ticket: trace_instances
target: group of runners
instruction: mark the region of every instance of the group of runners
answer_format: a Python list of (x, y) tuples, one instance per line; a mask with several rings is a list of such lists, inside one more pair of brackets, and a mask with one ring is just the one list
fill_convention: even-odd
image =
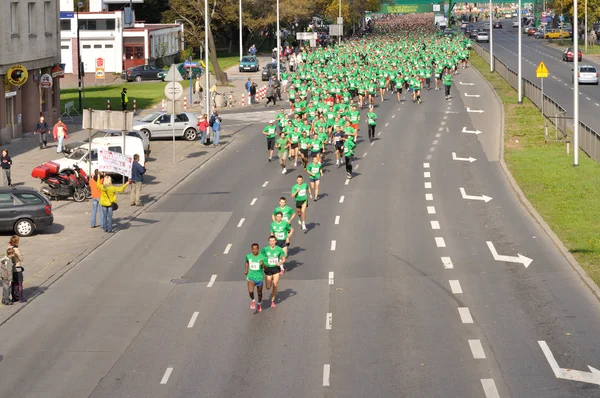
[(365, 118), (369, 142), (375, 139), (378, 116), (375, 111), (377, 96), (382, 103), (388, 93), (395, 93), (398, 103), (403, 102), (403, 92), (409, 92), (413, 102), (421, 104), (421, 91), (425, 84), (429, 91), (433, 79), (436, 92), (442, 83), (445, 87), (445, 97), (449, 98), (453, 75), (458, 68), (467, 66), (471, 42), (467, 39), (445, 36), (430, 29), (418, 29), (408, 32), (389, 32), (384, 25), (376, 26), (376, 34), (335, 46), (305, 51), (302, 62), (293, 73), (285, 76), (291, 85), (287, 91), (290, 104), (290, 112), (282, 108), (262, 131), (267, 140), (268, 162), (272, 162), (276, 151), (282, 174), (286, 174), (292, 163), (296, 171), (300, 165), (308, 175), (308, 184), (302, 174), (298, 174), (290, 195), (295, 201), (296, 211), (287, 205), (286, 197), (282, 197), (272, 215), (267, 246), (261, 249), (259, 243), (253, 243), (249, 254), (245, 257), (245, 270), (251, 302), (251, 310), (262, 311), (263, 281), (271, 293), (271, 308), (275, 307), (277, 288), (280, 276), (284, 274), (291, 238), (294, 234), (293, 220), (297, 219), (300, 228), (306, 232), (306, 210), (310, 200), (317, 201), (326, 156), (333, 151), (338, 168), (345, 164), (347, 179), (352, 178), (352, 163), (357, 144), (361, 112), (367, 106)]

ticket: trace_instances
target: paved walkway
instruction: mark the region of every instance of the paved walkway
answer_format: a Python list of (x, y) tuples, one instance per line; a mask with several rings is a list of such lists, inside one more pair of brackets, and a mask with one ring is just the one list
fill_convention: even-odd
[[(69, 200), (53, 201), (54, 225), (27, 238), (22, 238), (20, 247), (24, 255), (24, 294), (28, 301), (43, 293), (51, 284), (114, 234), (106, 234), (99, 228), (90, 228), (91, 208), (90, 200), (80, 203)], [(212, 146), (204, 146), (197, 141), (190, 142), (181, 140), (175, 142), (175, 163), (173, 163), (173, 143), (169, 140), (151, 142), (152, 153), (146, 165), (147, 169), (142, 192), (142, 201), (147, 206), (160, 198), (232, 141), (235, 133), (251, 123), (239, 123), (229, 128), (224, 120), (224, 129), (220, 146), (216, 148)], [(49, 148), (41, 151), (38, 147), (38, 136), (28, 133), (21, 139), (14, 141), (6, 147), (13, 159), (12, 177), (15, 184), (41, 188), (40, 181), (31, 177), (31, 172), (33, 168), (45, 162), (57, 158), (56, 143), (51, 140)], [(117, 198), (120, 206), (115, 215), (114, 225), (116, 230), (127, 229), (130, 220), (139, 216), (145, 207), (129, 207), (129, 189)], [(26, 305), (25, 303), (8, 306), (0, 305), (0, 325)], [(77, 131), (75, 126), (69, 126), (71, 131), (76, 131), (69, 135), (69, 142), (87, 139), (88, 131)], [(11, 233), (7, 232), (0, 235), (0, 239), (8, 243)]]

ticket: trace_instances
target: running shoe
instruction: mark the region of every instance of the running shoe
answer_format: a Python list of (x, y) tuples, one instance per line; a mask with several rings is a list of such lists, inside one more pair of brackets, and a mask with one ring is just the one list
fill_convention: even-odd
[(347, 173), (347, 178), (351, 179), (350, 178), (352, 177), (351, 173)]
[(272, 159), (270, 156), (268, 160), (270, 163), (272, 160)]
[(258, 313), (262, 312), (262, 306), (263, 305), (259, 304), (257, 306), (257, 312), (260, 312)]
[(252, 301), (251, 304), (250, 308), (253, 312), (255, 310), (256, 306), (255, 301)]
[(301, 225), (302, 225), (302, 223), (301, 219), (298, 219), (298, 224)]
[(271, 308), (276, 308), (275, 302), (273, 301), (271, 301)]
[(306, 223), (302, 223), (302, 230), (307, 230), (307, 228), (305, 224)]

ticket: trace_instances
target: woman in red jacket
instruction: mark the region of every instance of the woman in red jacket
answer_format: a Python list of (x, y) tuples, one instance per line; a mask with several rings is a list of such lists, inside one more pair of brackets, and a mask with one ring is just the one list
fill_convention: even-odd
[(207, 132), (209, 125), (207, 114), (204, 114), (202, 118), (198, 121), (198, 125), (197, 126), (199, 129), (201, 133), (201, 143), (206, 146)]

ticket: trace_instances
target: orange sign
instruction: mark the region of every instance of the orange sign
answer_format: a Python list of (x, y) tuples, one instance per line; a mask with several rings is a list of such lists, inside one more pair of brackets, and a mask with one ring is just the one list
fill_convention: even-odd
[(105, 60), (102, 58), (96, 58), (95, 63), (96, 65), (95, 70), (95, 74), (96, 78), (100, 79), (104, 79), (105, 77)]

